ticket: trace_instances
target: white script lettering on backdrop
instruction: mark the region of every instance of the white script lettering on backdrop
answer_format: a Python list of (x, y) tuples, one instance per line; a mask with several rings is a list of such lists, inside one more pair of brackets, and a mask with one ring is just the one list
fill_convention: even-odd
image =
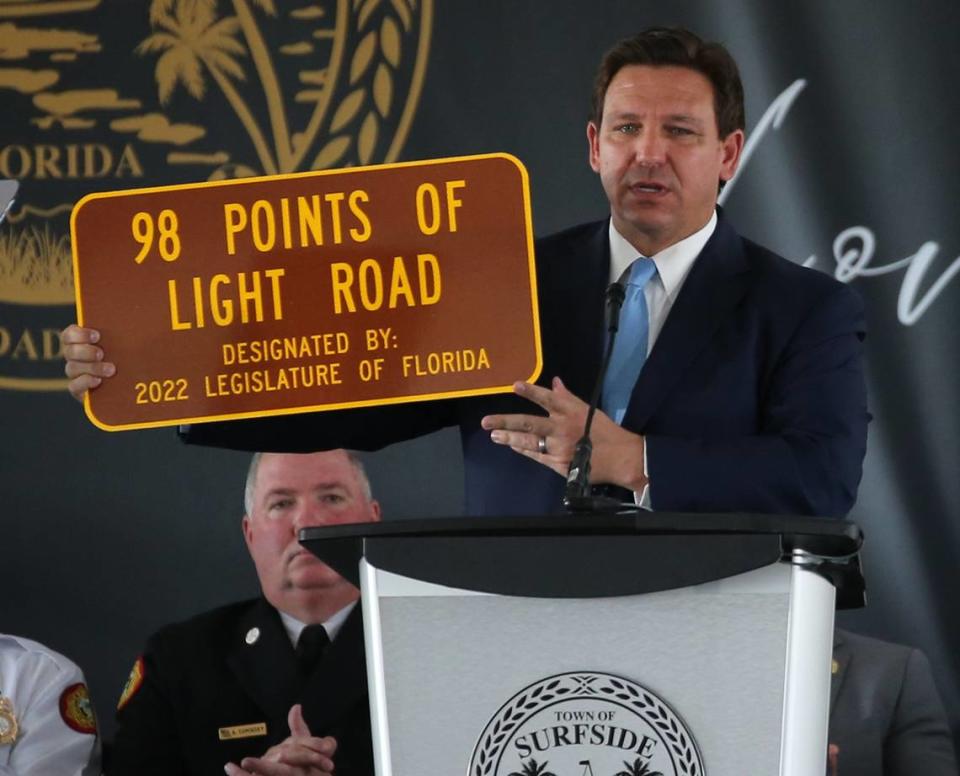
[[(876, 251), (876, 240), (874, 232), (866, 226), (852, 226), (842, 231), (833, 241), (832, 249), (836, 267), (833, 275), (841, 282), (848, 283), (857, 278), (884, 275), (906, 268), (898, 297), (897, 314), (900, 323), (908, 327), (917, 322), (946, 288), (950, 281), (960, 273), (960, 257), (956, 258), (924, 292), (920, 290), (927, 273), (940, 251), (939, 243), (927, 240), (913, 255), (883, 265), (871, 266)], [(806, 79), (797, 79), (774, 100), (759, 121), (745, 144), (739, 169), (720, 194), (718, 202), (722, 205), (746, 167), (755, 149), (771, 130), (779, 129), (793, 104), (807, 84)], [(804, 266), (813, 267), (818, 261), (815, 253), (804, 262)]]

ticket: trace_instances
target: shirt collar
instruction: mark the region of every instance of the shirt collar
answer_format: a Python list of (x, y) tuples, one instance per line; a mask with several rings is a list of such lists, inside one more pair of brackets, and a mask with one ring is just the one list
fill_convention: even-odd
[[(331, 642), (335, 640), (346, 619), (358, 602), (353, 601), (322, 623)], [(278, 610), (281, 619), (291, 643), (295, 646), (303, 629), (307, 624), (286, 613)]]
[[(717, 222), (716, 210), (714, 210), (709, 220), (702, 228), (680, 241), (665, 248), (651, 257), (657, 267), (658, 274), (668, 297), (675, 297), (698, 256), (716, 228)], [(615, 228), (611, 219), (609, 224), (610, 260), (610, 281), (615, 283), (638, 256), (638, 252)]]

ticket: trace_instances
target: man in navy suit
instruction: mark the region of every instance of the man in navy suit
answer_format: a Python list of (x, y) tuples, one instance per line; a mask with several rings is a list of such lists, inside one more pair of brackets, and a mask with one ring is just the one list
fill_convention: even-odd
[[(537, 254), (542, 276), (539, 292), (551, 309), (579, 317), (552, 347), (577, 346), (569, 355), (594, 375), (602, 340), (599, 312), (571, 310), (577, 299), (599, 298), (604, 284), (621, 276), (638, 256), (651, 258), (656, 270), (643, 289), (649, 324), (646, 339), (649, 354), (616, 423), (616, 407), (605, 407), (593, 426), (593, 481), (627, 487), (639, 501), (658, 509), (700, 511), (742, 510), (827, 515), (845, 515), (855, 500), (865, 446), (867, 415), (861, 362), (862, 310), (856, 294), (825, 276), (801, 268), (738, 236), (717, 207), (718, 191), (736, 172), (744, 142), (743, 92), (735, 63), (723, 48), (681, 30), (653, 29), (620, 43), (606, 55), (596, 78), (592, 119), (587, 128), (591, 167), (599, 174), (611, 208), (611, 221), (577, 228), (542, 243)], [(586, 382), (576, 384), (553, 362), (554, 381), (548, 387), (519, 384), (516, 391), (548, 414), (495, 414), (482, 419), (493, 440), (565, 475), (586, 414)], [(543, 330), (554, 335), (563, 322), (544, 323)], [(577, 329), (589, 338), (577, 344)]]
[[(300, 451), (341, 446), (370, 449), (449, 425), (460, 425), (464, 451), (468, 514), (534, 514), (559, 510), (566, 476), (587, 412), (586, 401), (599, 372), (604, 346), (603, 303), (606, 286), (642, 265), (651, 273), (631, 310), (638, 324), (622, 327), (619, 345), (639, 349), (623, 358), (626, 389), (608, 376), (602, 410), (594, 421), (591, 483), (623, 488), (641, 506), (674, 511), (746, 511), (843, 516), (854, 504), (865, 450), (867, 415), (862, 359), (863, 307), (855, 292), (822, 274), (802, 268), (740, 237), (717, 207), (718, 190), (736, 173), (744, 143), (743, 91), (735, 62), (724, 48), (684, 30), (652, 28), (617, 44), (603, 59), (595, 83), (592, 118), (587, 127), (591, 166), (599, 175), (610, 204), (611, 219), (574, 228), (536, 243), (544, 369), (540, 385), (517, 384), (514, 396), (487, 397), (384, 408), (195, 425), (186, 431), (187, 441), (238, 448)], [(71, 391), (79, 397), (111, 372), (90, 331), (73, 326), (62, 333)]]

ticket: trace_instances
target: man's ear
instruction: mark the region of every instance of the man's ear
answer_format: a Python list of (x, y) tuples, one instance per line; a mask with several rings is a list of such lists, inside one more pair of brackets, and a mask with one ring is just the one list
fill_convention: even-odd
[(378, 501), (372, 499), (371, 504), (371, 510), (373, 517), (373, 522), (378, 522), (382, 521), (382, 512), (381, 507)]
[(253, 531), (252, 522), (248, 515), (245, 514), (242, 519), (242, 530), (246, 544), (251, 547)]
[(589, 149), (589, 162), (592, 169), (596, 172), (600, 173), (599, 150), (599, 129), (593, 121), (589, 121), (587, 125), (586, 131)]
[(720, 175), (720, 179), (724, 181), (728, 181), (733, 177), (737, 170), (742, 153), (745, 141), (745, 135), (743, 130), (737, 129), (731, 133), (721, 141), (722, 147), (722, 154)]

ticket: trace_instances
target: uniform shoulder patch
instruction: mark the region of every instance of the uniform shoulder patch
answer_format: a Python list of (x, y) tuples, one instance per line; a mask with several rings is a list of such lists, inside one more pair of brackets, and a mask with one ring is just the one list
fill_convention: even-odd
[(4, 697), (0, 693), (0, 746), (4, 746), (15, 743), (18, 737), (19, 730), (18, 723), (13, 705), (10, 699)]
[(145, 667), (143, 657), (139, 656), (135, 662), (132, 668), (129, 676), (125, 684), (117, 707), (118, 711), (123, 709), (135, 695), (143, 684), (145, 673)]
[(77, 683), (67, 687), (61, 694), (59, 704), (61, 717), (68, 727), (79, 733), (88, 734), (96, 734), (97, 730), (96, 721), (87, 686), (83, 683)]

